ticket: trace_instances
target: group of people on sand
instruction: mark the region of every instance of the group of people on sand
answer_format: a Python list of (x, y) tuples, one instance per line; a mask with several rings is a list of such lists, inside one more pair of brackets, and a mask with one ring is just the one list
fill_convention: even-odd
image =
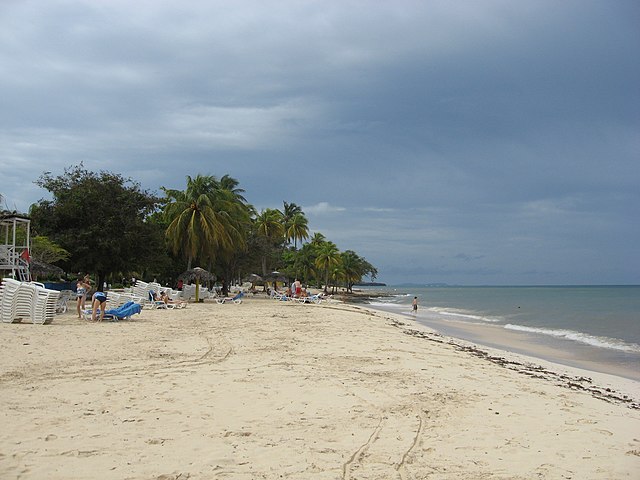
[[(88, 274), (83, 277), (77, 279), (76, 289), (77, 309), (78, 318), (82, 318), (82, 312), (86, 307), (86, 299), (92, 288), (92, 283)], [(104, 320), (104, 315), (106, 307), (107, 293), (100, 291), (96, 291), (92, 296), (91, 309), (92, 307), (92, 320), (95, 321), (98, 317), (98, 311), (100, 321)], [(163, 302), (168, 305), (176, 305), (182, 307), (187, 303), (180, 300), (172, 300), (168, 295), (166, 291), (161, 291), (160, 295), (153, 293), (154, 300)]]
[[(92, 288), (92, 283), (89, 275), (88, 274), (83, 277), (77, 279), (76, 288), (77, 310), (78, 318), (82, 318), (82, 312), (86, 307), (86, 299)], [(100, 321), (103, 321), (107, 297), (106, 293), (97, 290), (92, 296), (92, 320), (96, 321), (98, 309), (100, 312)]]
[(294, 282), (287, 288), (286, 292), (286, 296), (289, 297), (301, 298), (308, 297), (309, 295), (305, 286), (303, 288), (301, 282), (296, 278)]

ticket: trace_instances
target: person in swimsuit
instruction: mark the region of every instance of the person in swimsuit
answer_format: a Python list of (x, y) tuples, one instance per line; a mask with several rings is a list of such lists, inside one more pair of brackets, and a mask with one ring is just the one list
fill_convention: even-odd
[(418, 296), (414, 297), (412, 304), (412, 309), (413, 313), (417, 313), (418, 305)]
[(98, 291), (93, 295), (92, 310), (92, 319), (94, 322), (97, 318), (97, 310), (100, 309), (100, 320), (98, 321), (103, 321), (106, 305), (107, 297), (105, 293)]
[(77, 310), (78, 318), (82, 318), (81, 311), (85, 309), (86, 297), (90, 287), (85, 281), (84, 279), (78, 278), (77, 283), (76, 293), (77, 301)]

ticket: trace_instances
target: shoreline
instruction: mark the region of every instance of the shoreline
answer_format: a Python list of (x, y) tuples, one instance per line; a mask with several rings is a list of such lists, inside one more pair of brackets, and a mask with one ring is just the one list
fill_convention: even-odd
[(422, 309), (417, 317), (407, 312), (400, 312), (395, 308), (368, 304), (365, 300), (388, 296), (388, 293), (375, 291), (370, 292), (359, 291), (352, 296), (342, 296), (346, 303), (363, 306), (376, 311), (397, 315), (407, 321), (412, 321), (450, 337), (491, 349), (500, 350), (567, 367), (579, 369), (595, 374), (603, 374), (617, 376), (630, 380), (640, 382), (640, 357), (636, 354), (631, 354), (530, 332), (505, 329), (503, 325), (490, 323), (480, 323), (449, 319), (444, 320), (435, 313)]
[(639, 383), (607, 375), (581, 378), (578, 370), (559, 371), (514, 355), (477, 347), (439, 335), (390, 313), (342, 303), (304, 305), (249, 296), (241, 305), (191, 304), (180, 310), (145, 310), (131, 321), (92, 323), (74, 318), (73, 313), (57, 317), (51, 325), (0, 324), (0, 385), (1, 389), (0, 474), (1, 478), (104, 479), (264, 478), (329, 479), (372, 479), (433, 477), (442, 479), (479, 478), (494, 480), (537, 478), (632, 478), (640, 467), (640, 439)]
[(529, 376), (545, 379), (559, 386), (588, 392), (597, 398), (622, 404), (634, 410), (640, 410), (640, 381), (625, 376), (607, 372), (603, 372), (557, 362), (542, 355), (538, 356), (506, 349), (499, 346), (493, 346), (440, 332), (427, 325), (420, 323), (410, 316), (382, 310), (359, 304), (356, 309), (360, 308), (378, 315), (388, 315), (392, 318), (393, 325), (405, 334), (417, 337), (431, 342), (448, 344), (460, 351), (466, 352), (480, 359)]

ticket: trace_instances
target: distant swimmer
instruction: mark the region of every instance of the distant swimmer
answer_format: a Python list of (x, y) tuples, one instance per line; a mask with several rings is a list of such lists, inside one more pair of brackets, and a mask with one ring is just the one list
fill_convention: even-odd
[(412, 307), (413, 313), (417, 313), (418, 305), (418, 296), (414, 297), (412, 304)]

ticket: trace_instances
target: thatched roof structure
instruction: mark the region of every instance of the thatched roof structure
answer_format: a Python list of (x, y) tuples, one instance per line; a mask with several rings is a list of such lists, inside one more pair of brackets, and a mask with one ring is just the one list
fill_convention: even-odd
[(192, 282), (198, 279), (201, 282), (215, 282), (217, 278), (216, 275), (203, 269), (199, 267), (195, 267), (194, 269), (188, 270), (180, 274), (177, 278), (185, 282)]

